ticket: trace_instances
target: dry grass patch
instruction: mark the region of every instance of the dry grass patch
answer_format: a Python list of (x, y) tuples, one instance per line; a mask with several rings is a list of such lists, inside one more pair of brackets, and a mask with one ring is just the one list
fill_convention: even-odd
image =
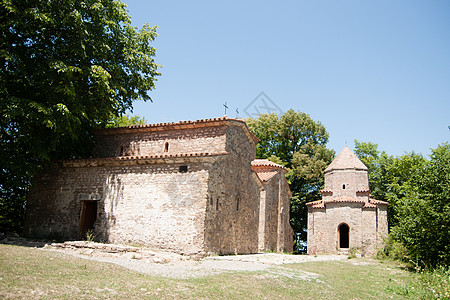
[(85, 298), (108, 299), (113, 298), (146, 299), (296, 299), (300, 298), (319, 299), (359, 299), (420, 297), (412, 291), (405, 293), (405, 287), (413, 278), (411, 274), (390, 263), (380, 263), (376, 261), (358, 259), (341, 261), (316, 262), (277, 266), (263, 271), (249, 272), (228, 272), (215, 275), (195, 278), (179, 279), (148, 275), (134, 272), (116, 265), (82, 259), (56, 252), (44, 251), (40, 249), (15, 246), (0, 245), (0, 298), (59, 299)]
[(322, 298), (345, 299), (395, 299), (414, 298), (418, 297), (417, 291), (415, 291), (411, 284), (417, 282), (417, 276), (405, 270), (399, 265), (393, 262), (380, 262), (376, 260), (366, 259), (349, 259), (349, 260), (329, 262), (320, 262), (299, 264), (290, 267), (297, 269), (314, 272), (321, 274), (320, 279), (327, 285), (316, 295)]

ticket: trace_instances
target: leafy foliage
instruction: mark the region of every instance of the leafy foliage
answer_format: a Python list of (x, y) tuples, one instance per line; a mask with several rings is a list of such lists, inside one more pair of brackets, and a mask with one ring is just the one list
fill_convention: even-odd
[(128, 126), (144, 125), (147, 124), (145, 118), (138, 115), (131, 116), (129, 115), (123, 115), (121, 116), (114, 116), (111, 118), (106, 126), (106, 128), (129, 127)]
[(434, 267), (438, 265), (450, 266), (450, 183), (449, 179), (450, 167), (450, 145), (445, 144), (439, 146), (432, 151), (431, 158), (414, 177), (412, 184), (407, 187), (406, 195), (401, 202), (397, 203), (396, 206), (398, 217), (398, 222), (391, 232), (393, 238), (401, 243), (406, 247), (410, 259), (420, 265)]
[(292, 192), (291, 205), (291, 224), (294, 230), (294, 248), (299, 249), (301, 241), (306, 241), (307, 212), (305, 203), (320, 199), (320, 190), (323, 186), (323, 171), (334, 157), (334, 151), (326, 148), (329, 136), (324, 126), (319, 122), (313, 121), (307, 113), (297, 112), (291, 109), (279, 118), (276, 114), (261, 114), (258, 118), (246, 120), (250, 130), (261, 140), (257, 147), (257, 158), (266, 158), (288, 168), (287, 178)]
[(131, 108), (134, 99), (151, 100), (147, 92), (154, 88), (158, 66), (154, 61), (155, 49), (149, 45), (156, 36), (155, 28), (146, 24), (139, 30), (130, 25), (130, 18), (122, 2), (110, 0), (2, 0), (0, 4), (0, 99), (0, 227), (19, 227), (23, 213), (26, 194), (29, 188), (31, 177), (47, 164), (57, 159), (74, 157), (89, 154), (91, 138), (89, 133), (92, 128), (105, 126), (112, 116), (118, 116)]
[(368, 142), (361, 142), (355, 139), (355, 153), (358, 157), (369, 169), (369, 182), (372, 196), (376, 199), (390, 202), (388, 214), (389, 222), (390, 227), (394, 227), (397, 222), (397, 204), (400, 203), (410, 189), (415, 187), (414, 180), (427, 160), (422, 155), (413, 152), (405, 154), (399, 157), (390, 156), (386, 152), (378, 150), (378, 145)]
[(409, 153), (395, 158), (377, 150), (377, 145), (355, 141), (356, 147), (355, 152), (369, 168), (369, 178), (371, 187), (374, 191), (374, 197), (381, 200), (386, 200), (390, 203), (389, 212), (389, 223), (391, 230), (388, 247), (394, 256), (405, 260), (412, 261), (421, 266), (434, 267), (438, 265), (449, 265), (450, 259), (450, 184), (448, 176), (450, 169), (450, 145), (444, 143), (433, 150), (429, 161), (420, 154)]

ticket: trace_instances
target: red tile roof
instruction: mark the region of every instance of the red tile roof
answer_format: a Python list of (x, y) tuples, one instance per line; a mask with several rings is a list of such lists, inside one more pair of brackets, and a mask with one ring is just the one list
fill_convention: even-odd
[(362, 199), (359, 199), (351, 197), (345, 196), (339, 196), (341, 197), (337, 197), (326, 200), (326, 203), (333, 203), (350, 202), (354, 202), (362, 203), (366, 202)]
[(331, 194), (334, 192), (332, 190), (328, 190), (322, 189), (324, 190), (320, 190), (320, 192), (322, 195), (327, 194)]
[(340, 196), (342, 197), (338, 197), (326, 200), (319, 200), (306, 203), (307, 206), (311, 206), (313, 208), (325, 208), (326, 204), (331, 203), (360, 203), (364, 204), (363, 208), (375, 208), (379, 205), (389, 205), (389, 203), (387, 202), (371, 199), (367, 202), (365, 200), (344, 196)]
[(287, 171), (288, 170), (284, 167), (280, 165), (270, 161), (267, 159), (256, 159), (251, 162), (252, 169), (259, 173), (260, 170), (267, 169), (279, 169), (285, 171)]
[(357, 190), (356, 193), (370, 193), (370, 189), (366, 189), (364, 190)]
[(95, 134), (103, 134), (101, 135), (128, 133), (136, 130), (140, 131), (149, 132), (156, 132), (173, 130), (197, 128), (206, 127), (221, 126), (226, 125), (233, 122), (239, 124), (244, 127), (250, 135), (252, 140), (256, 143), (260, 141), (248, 128), (246, 123), (244, 119), (239, 119), (229, 118), (225, 116), (218, 118), (203, 119), (192, 121), (183, 121), (164, 123), (149, 124), (124, 127), (99, 129), (95, 131)]
[(278, 174), (278, 171), (270, 171), (268, 172), (256, 172), (257, 175), (260, 180), (264, 182), (268, 182), (271, 179)]
[(314, 201), (306, 203), (307, 206), (311, 206), (313, 208), (325, 208), (325, 206), (323, 200), (316, 200), (318, 201)]
[(161, 130), (180, 129), (184, 127), (192, 127), (188, 125), (203, 125), (203, 127), (209, 126), (206, 124), (213, 124), (213, 127), (217, 122), (228, 121), (236, 121), (245, 124), (245, 121), (241, 119), (234, 119), (226, 117), (220, 117), (218, 118), (202, 119), (193, 121), (189, 120), (187, 121), (169, 122), (165, 123), (159, 123), (140, 125), (128, 126), (124, 127), (110, 128), (99, 129), (98, 131), (102, 133), (117, 131), (122, 131), (128, 129), (146, 129), (153, 128), (155, 129), (160, 128)]
[(389, 205), (389, 202), (378, 200), (370, 198), (369, 197), (369, 202), (375, 205)]

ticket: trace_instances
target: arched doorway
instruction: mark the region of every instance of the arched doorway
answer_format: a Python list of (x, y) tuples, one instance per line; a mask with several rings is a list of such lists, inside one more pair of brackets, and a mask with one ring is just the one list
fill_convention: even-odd
[(339, 248), (349, 248), (349, 227), (347, 224), (343, 223), (339, 225), (338, 230), (339, 244)]

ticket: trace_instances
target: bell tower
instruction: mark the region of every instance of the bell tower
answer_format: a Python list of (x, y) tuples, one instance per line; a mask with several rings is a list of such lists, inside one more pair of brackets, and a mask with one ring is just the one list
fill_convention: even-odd
[(323, 199), (307, 203), (308, 212), (307, 247), (309, 254), (324, 253), (347, 253), (351, 247), (358, 251), (362, 256), (376, 253), (376, 248), (382, 246), (384, 236), (388, 233), (387, 214), (388, 203), (370, 198), (368, 174), (368, 169), (349, 148), (345, 147), (341, 152), (325, 170), (324, 175), (325, 180), (324, 188), (321, 192)]
[(366, 196), (368, 202), (369, 190), (368, 169), (348, 147), (346, 146), (342, 151), (326, 169), (324, 172), (325, 182), (324, 190), (322, 192), (323, 200), (333, 197), (345, 197), (358, 198), (362, 196)]

